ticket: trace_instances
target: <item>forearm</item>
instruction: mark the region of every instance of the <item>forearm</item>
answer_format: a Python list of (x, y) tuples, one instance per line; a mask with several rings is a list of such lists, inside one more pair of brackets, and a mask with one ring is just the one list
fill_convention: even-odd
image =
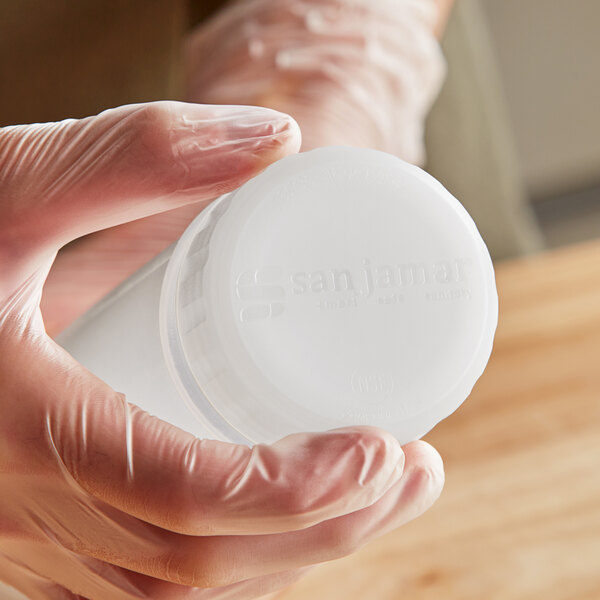
[(434, 30), (437, 37), (441, 38), (444, 32), (446, 25), (454, 4), (456, 0), (435, 0), (438, 10), (438, 17), (436, 25)]
[(193, 34), (188, 45), (188, 99), (205, 103), (254, 104), (271, 107), (290, 114), (299, 122), (303, 133), (303, 150), (325, 145), (367, 146), (391, 152), (411, 162), (423, 162), (422, 129), (425, 115), (440, 86), (444, 70), (444, 63), (434, 31), (442, 27), (442, 0), (379, 0), (369, 3), (352, 0), (278, 0), (242, 0), (234, 3)]

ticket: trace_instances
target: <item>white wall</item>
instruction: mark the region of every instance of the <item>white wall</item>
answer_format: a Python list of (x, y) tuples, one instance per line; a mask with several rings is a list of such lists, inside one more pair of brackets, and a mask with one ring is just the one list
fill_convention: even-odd
[(515, 136), (522, 170), (529, 193), (534, 197), (550, 196), (561, 192), (583, 188), (600, 182), (600, 0), (480, 0), (489, 25)]

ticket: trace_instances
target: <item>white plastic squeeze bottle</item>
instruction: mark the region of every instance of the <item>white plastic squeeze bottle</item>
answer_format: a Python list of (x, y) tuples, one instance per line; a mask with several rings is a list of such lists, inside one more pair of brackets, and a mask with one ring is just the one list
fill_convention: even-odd
[(237, 190), (214, 201), (191, 224), (178, 242), (135, 274), (67, 330), (58, 340), (78, 360), (145, 410), (196, 435), (247, 444), (273, 441), (291, 432), (328, 429), (353, 424), (377, 425), (393, 432), (403, 444), (422, 436), (463, 402), (488, 363), (497, 321), (498, 307), (492, 262), (474, 223), (460, 203), (431, 176), (393, 156), (378, 151), (331, 146), (288, 157), (276, 163)]

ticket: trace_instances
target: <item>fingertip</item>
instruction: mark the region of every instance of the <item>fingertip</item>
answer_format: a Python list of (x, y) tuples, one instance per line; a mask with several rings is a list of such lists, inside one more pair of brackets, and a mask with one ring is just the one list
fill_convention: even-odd
[(289, 139), (287, 151), (288, 154), (291, 154), (299, 152), (302, 144), (302, 133), (300, 127), (298, 123), (292, 116), (285, 113), (279, 113), (287, 118), (287, 126), (289, 130)]
[(297, 123), (290, 115), (272, 109), (256, 106), (201, 105), (185, 104), (180, 111), (180, 125), (174, 137), (175, 156), (186, 172), (186, 177), (177, 184), (178, 193), (193, 193), (196, 198), (211, 198), (235, 189), (274, 162), (298, 151), (301, 144), (301, 133)]
[(257, 172), (262, 170), (272, 163), (286, 156), (297, 153), (300, 149), (302, 140), (301, 131), (299, 125), (293, 117), (285, 113), (266, 108), (262, 110), (268, 113), (273, 120), (272, 133), (268, 133), (263, 136), (261, 145), (257, 148), (260, 152), (259, 157), (263, 159), (257, 161)]
[(327, 434), (346, 439), (353, 452), (354, 460), (354, 469), (360, 469), (356, 474), (353, 484), (363, 495), (369, 488), (372, 492), (364, 497), (364, 506), (370, 505), (382, 496), (397, 482), (402, 478), (405, 465), (405, 457), (403, 449), (394, 435), (383, 429), (373, 426), (352, 426), (330, 430)]
[(359, 425), (361, 426), (350, 426), (333, 429), (325, 433), (330, 434), (341, 435), (348, 434), (356, 436), (356, 441), (376, 448), (378, 452), (388, 462), (395, 465), (399, 464), (404, 465), (404, 452), (402, 447), (397, 439), (393, 434), (386, 430), (375, 426)]
[(443, 460), (436, 448), (429, 443), (423, 440), (417, 440), (406, 444), (402, 448), (407, 458), (407, 462), (413, 462), (421, 464), (426, 463), (430, 465), (437, 470), (443, 473), (444, 469)]
[(439, 497), (443, 488), (445, 481), (445, 475), (443, 461), (438, 451), (430, 444), (422, 440), (418, 440), (405, 445), (403, 448), (406, 458), (405, 471), (405, 475), (410, 478), (415, 488), (418, 495), (426, 498), (426, 502), (430, 505)]
[(256, 446), (253, 451), (253, 465), (261, 465), (260, 472), (278, 472), (277, 484), (269, 483), (269, 498), (278, 498), (279, 507), (287, 529), (302, 529), (323, 521), (359, 510), (375, 503), (401, 479), (404, 466), (404, 454), (400, 445), (393, 435), (379, 428), (362, 426), (341, 428), (323, 432), (291, 434), (269, 446)]

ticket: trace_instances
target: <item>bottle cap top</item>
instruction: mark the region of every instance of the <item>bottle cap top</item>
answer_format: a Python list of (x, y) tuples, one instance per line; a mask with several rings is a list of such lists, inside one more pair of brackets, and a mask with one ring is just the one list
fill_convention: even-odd
[(332, 147), (290, 156), (276, 163), (232, 193), (214, 202), (191, 224), (176, 247), (163, 284), (161, 310), (163, 348), (170, 371), (191, 409), (218, 437), (245, 443), (270, 442), (292, 432), (322, 430), (357, 424), (377, 425), (391, 431), (404, 443), (420, 437), (462, 404), (485, 367), (491, 352), (498, 310), (492, 261), (474, 223), (460, 203), (431, 176), (393, 156), (374, 150)]

